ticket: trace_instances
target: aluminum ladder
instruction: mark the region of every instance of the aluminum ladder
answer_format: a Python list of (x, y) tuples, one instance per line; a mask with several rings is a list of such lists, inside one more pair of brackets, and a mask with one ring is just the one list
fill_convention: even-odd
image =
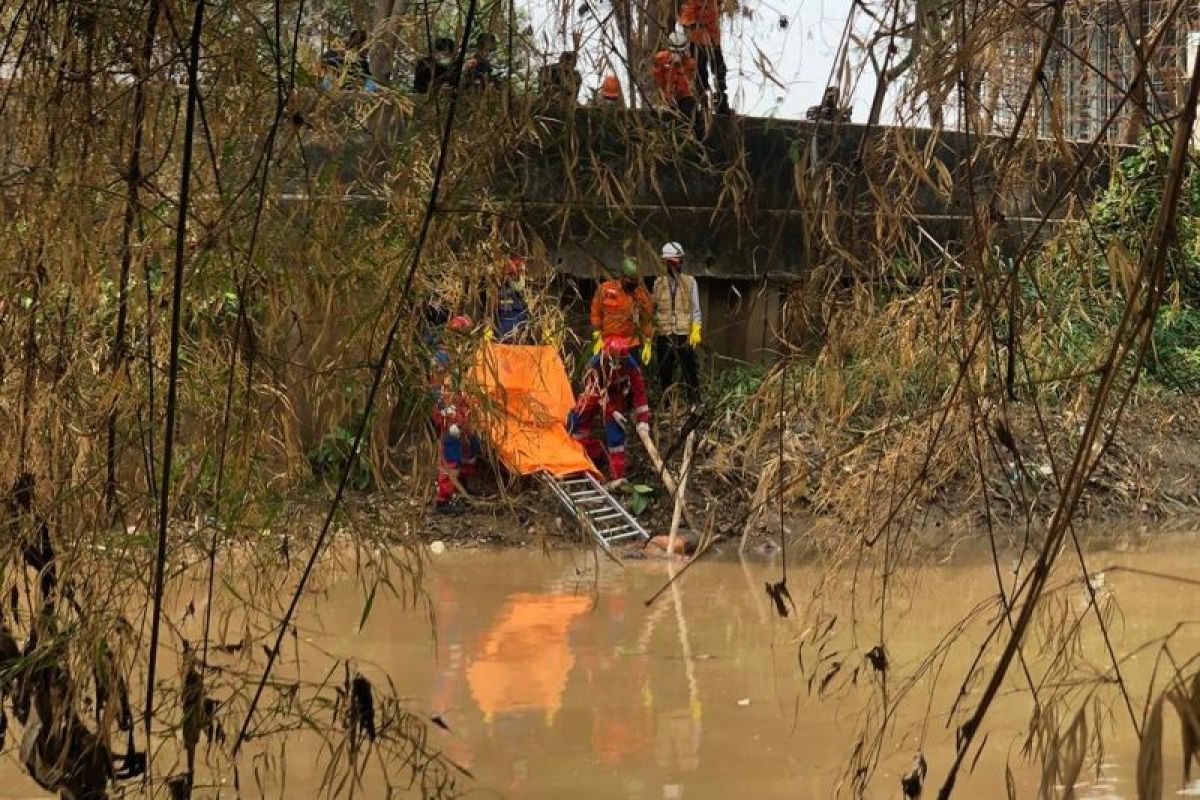
[(565, 508), (576, 517), (606, 551), (615, 543), (636, 537), (647, 541), (650, 537), (639, 523), (593, 474), (586, 473), (557, 477), (542, 471), (541, 477)]

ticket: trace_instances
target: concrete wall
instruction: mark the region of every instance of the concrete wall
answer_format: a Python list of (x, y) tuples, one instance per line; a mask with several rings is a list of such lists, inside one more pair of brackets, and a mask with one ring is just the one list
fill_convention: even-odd
[[(539, 116), (536, 138), (522, 142), (519, 152), (497, 152), (490, 186), (480, 187), (478, 199), (517, 217), (528, 232), (544, 243), (552, 263), (565, 276), (592, 281), (604, 277), (627, 254), (636, 255), (645, 275), (658, 270), (657, 250), (665, 240), (680, 241), (688, 252), (688, 271), (700, 278), (710, 346), (719, 353), (752, 360), (770, 360), (785, 289), (833, 257), (824, 237), (832, 229), (844, 248), (882, 246), (872, 240), (877, 212), (893, 212), (903, 241), (916, 242), (927, 252), (961, 253), (972, 234), (975, 215), (992, 196), (999, 162), (1008, 152), (1007, 140), (944, 132), (735, 117), (717, 118), (699, 146), (682, 136), (677, 123), (645, 113), (580, 108), (563, 118)], [(1087, 146), (1027, 140), (1020, 142), (997, 206), (1008, 222), (1009, 235), (1000, 241), (1001, 248), (1015, 250), (1031, 235), (1044, 212), (1053, 220), (1040, 233), (1048, 236), (1069, 205), (1051, 206), (1050, 200), (1065, 191)], [(369, 187), (405, 131), (395, 115), (380, 113), (369, 137), (324, 148), (310, 147), (309, 164), (335, 172), (345, 182)], [(1071, 193), (1083, 199), (1108, 182), (1109, 162), (1119, 150), (1096, 151)], [(605, 206), (596, 176), (606, 171), (623, 180), (630, 201), (620, 210)], [(478, 108), (466, 107), (467, 124), (497, 123)], [(919, 179), (911, 165), (914, 160), (931, 179)], [(823, 216), (827, 229), (815, 234)], [(648, 167), (648, 152), (658, 156)]]
[[(701, 148), (639, 173), (639, 149), (659, 147), (668, 122), (643, 117), (634, 127), (621, 117), (580, 109), (570, 123), (549, 121), (534, 170), (525, 162), (498, 171), (494, 193), (518, 206), (531, 226), (550, 247), (560, 269), (583, 277), (612, 266), (631, 248), (646, 260), (663, 241), (678, 240), (689, 250), (690, 271), (699, 276), (760, 279), (773, 272), (802, 276), (830, 255), (813, 229), (823, 213), (834, 216), (844, 244), (855, 245), (856, 224), (873, 233), (875, 213), (893, 203), (906, 205), (904, 216), (914, 239), (930, 239), (954, 253), (971, 234), (975, 209), (990, 200), (1000, 158), (1008, 146), (1004, 139), (973, 139), (952, 131), (935, 137), (930, 131), (743, 118), (718, 118)], [(998, 204), (1014, 232), (1007, 245), (1019, 244), (1047, 211), (1052, 220), (1061, 218), (1068, 205), (1050, 208), (1048, 201), (1066, 188), (1084, 148), (1045, 141), (1024, 141), (1015, 152), (1020, 162), (1010, 170)], [(631, 181), (629, 215), (602, 215), (597, 225), (599, 187), (588, 183), (589, 164), (597, 161), (617, 174), (641, 174)], [(1107, 152), (1101, 152), (1078, 182), (1083, 199), (1108, 180)], [(542, 225), (539, 219), (560, 208), (570, 208), (565, 224)], [(901, 154), (920, 163), (933, 180), (919, 180)], [(727, 188), (741, 182), (736, 209)]]

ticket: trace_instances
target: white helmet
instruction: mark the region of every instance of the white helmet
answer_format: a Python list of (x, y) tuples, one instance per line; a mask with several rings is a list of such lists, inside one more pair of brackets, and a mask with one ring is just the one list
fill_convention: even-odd
[(685, 52), (688, 48), (688, 39), (685, 33), (681, 31), (673, 31), (668, 38), (668, 48), (673, 51), (678, 52)]
[(669, 242), (663, 245), (661, 252), (661, 258), (668, 260), (682, 260), (684, 256), (684, 251), (682, 246), (677, 242)]

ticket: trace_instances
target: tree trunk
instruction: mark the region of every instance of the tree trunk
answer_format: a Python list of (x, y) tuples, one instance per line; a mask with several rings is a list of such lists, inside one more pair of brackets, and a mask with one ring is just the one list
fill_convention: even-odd
[(664, 44), (674, 18), (674, 0), (649, 0), (635, 5), (632, 0), (621, 0), (615, 3), (613, 16), (621, 36), (625, 41), (624, 62), (629, 75), (629, 104), (631, 108), (637, 107), (639, 98), (648, 98), (653, 96), (650, 79), (652, 55)]
[(369, 37), (370, 48), (368, 58), (372, 77), (379, 82), (393, 79), (392, 71), (394, 64), (394, 58), (398, 41), (399, 20), (408, 12), (408, 0), (375, 0)]
[[(1119, 138), (1121, 142), (1135, 145), (1145, 125), (1147, 104), (1149, 99), (1146, 89), (1146, 82), (1140, 74), (1130, 87), (1128, 104), (1131, 110)], [(1136, 19), (1134, 20), (1133, 29), (1136, 39), (1131, 50), (1137, 54), (1138, 61), (1145, 61), (1147, 57), (1147, 37), (1145, 0), (1137, 0), (1135, 11)], [(1136, 61), (1133, 70), (1136, 74)]]

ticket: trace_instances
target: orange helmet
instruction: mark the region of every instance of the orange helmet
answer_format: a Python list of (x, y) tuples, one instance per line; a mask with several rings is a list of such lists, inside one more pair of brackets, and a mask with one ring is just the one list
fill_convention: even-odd
[(469, 331), (473, 325), (472, 319), (466, 315), (459, 314), (451, 317), (447, 324), (448, 330), (458, 333)]
[(621, 96), (621, 86), (619, 80), (616, 75), (610, 74), (604, 77), (600, 86), (600, 95), (602, 99), (613, 101), (619, 100)]
[(518, 276), (525, 270), (526, 262), (524, 257), (519, 255), (514, 254), (509, 256), (505, 266), (505, 276), (510, 278)]

